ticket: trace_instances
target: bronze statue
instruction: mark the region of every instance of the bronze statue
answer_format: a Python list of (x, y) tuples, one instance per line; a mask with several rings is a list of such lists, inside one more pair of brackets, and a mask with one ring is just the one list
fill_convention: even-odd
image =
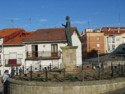
[(72, 42), (70, 29), (71, 28), (70, 23), (70, 17), (68, 16), (66, 16), (66, 25), (63, 24), (61, 25), (65, 27), (65, 31), (66, 37), (68, 44), (68, 46), (72, 46)]

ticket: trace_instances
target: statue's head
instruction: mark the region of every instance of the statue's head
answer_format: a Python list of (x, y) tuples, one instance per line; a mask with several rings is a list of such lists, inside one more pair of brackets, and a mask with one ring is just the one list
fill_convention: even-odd
[(68, 16), (66, 16), (66, 20), (69, 20), (70, 17)]

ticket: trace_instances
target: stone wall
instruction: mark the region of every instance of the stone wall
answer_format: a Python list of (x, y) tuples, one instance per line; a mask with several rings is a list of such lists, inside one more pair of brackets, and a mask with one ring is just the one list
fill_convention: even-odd
[(92, 81), (76, 82), (43, 82), (23, 81), (11, 79), (8, 80), (10, 81), (9, 88), (9, 94), (102, 94), (112, 91), (125, 87), (125, 78), (119, 78), (121, 79), (109, 80)]
[(76, 52), (77, 46), (68, 46), (64, 47), (61, 47), (62, 51), (62, 63), (65, 69), (66, 73), (72, 73), (77, 72), (76, 64), (77, 64)]

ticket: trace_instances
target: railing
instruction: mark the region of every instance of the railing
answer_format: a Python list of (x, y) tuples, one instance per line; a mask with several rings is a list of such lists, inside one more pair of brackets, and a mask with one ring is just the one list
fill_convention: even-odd
[(9, 64), (9, 60), (11, 59), (5, 59), (5, 64), (6, 66), (11, 65), (21, 65), (22, 64), (22, 60), (21, 62), (22, 59), (14, 59), (16, 60), (16, 64)]
[(41, 51), (35, 52), (28, 51), (26, 54), (27, 58), (26, 56), (26, 59), (55, 59), (53, 58), (58, 59), (61, 57), (61, 52), (60, 51), (56, 52), (45, 51)]

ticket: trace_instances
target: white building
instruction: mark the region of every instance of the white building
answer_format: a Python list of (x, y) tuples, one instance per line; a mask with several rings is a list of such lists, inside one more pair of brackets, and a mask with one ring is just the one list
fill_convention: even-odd
[(122, 50), (125, 50), (125, 44), (124, 46), (125, 42), (125, 27), (104, 27), (102, 28), (102, 32), (104, 32), (105, 36), (104, 34), (105, 46), (105, 53), (109, 53), (116, 52), (114, 53), (118, 52), (116, 53), (121, 52), (125, 52)]
[[(26, 67), (29, 67), (31, 65), (36, 67), (33, 69), (38, 69), (41, 64), (42, 66), (42, 68), (47, 67), (51, 64), (51, 67), (54, 68), (61, 68), (63, 67), (62, 62), (61, 48), (59, 47), (62, 47), (67, 46), (67, 42), (65, 32), (65, 28), (53, 28), (49, 29), (40, 29), (35, 32), (30, 36), (26, 38), (23, 42), (25, 45), (26, 50), (27, 54), (25, 64)], [(71, 28), (72, 40), (73, 47), (74, 46), (78, 46), (77, 50), (77, 54), (76, 55), (77, 59), (76, 66), (78, 66), (82, 65), (82, 51), (81, 51), (82, 49), (80, 38), (79, 38), (80, 36), (76, 28)]]
[[(26, 32), (22, 29), (14, 28), (15, 29), (11, 28), (9, 29), (5, 29), (0, 31), (0, 36), (2, 40), (3, 38), (3, 45), (0, 46), (2, 50), (1, 49), (0, 55), (1, 59), (0, 68), (1, 73), (3, 74), (4, 70), (8, 69), (7, 70), (11, 71), (12, 66), (16, 70), (17, 67), (18, 69), (22, 66), (24, 66), (26, 70), (27, 69), (32, 65), (34, 69), (35, 70), (39, 69), (40, 64), (42, 68), (47, 67), (51, 64), (51, 67), (54, 68), (61, 68), (63, 67), (62, 62), (61, 47), (67, 46), (67, 42), (64, 30), (66, 29), (64, 28), (60, 28), (44, 29), (40, 29), (34, 32), (32, 32), (32, 35), (30, 32)], [(78, 66), (82, 65), (82, 58), (81, 49), (82, 51), (81, 45), (80, 36), (76, 28), (71, 28), (72, 40), (73, 46), (78, 46), (76, 55), (77, 59), (76, 66)]]
[(15, 68), (17, 67), (18, 68), (23, 65), (24, 65), (25, 60), (26, 56), (25, 51), (25, 47), (23, 43), (22, 44), (22, 39), (26, 38), (26, 37), (30, 34), (26, 32), (22, 29), (18, 28), (9, 28), (7, 29), (1, 30), (0, 32), (0, 36), (3, 41), (3, 42), (0, 46), (1, 50), (0, 55), (1, 59), (0, 57), (1, 61), (0, 59), (1, 63), (0, 64), (1, 65), (0, 69), (0, 73), (3, 74), (4, 72), (4, 70), (9, 70), (10, 73), (12, 67)]

